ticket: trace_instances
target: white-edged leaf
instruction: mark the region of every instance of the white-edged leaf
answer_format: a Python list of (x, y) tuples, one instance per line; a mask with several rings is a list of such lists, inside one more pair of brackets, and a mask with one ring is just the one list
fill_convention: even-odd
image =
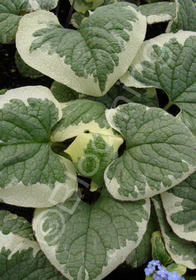
[(188, 128), (179, 120), (159, 108), (154, 108), (134, 103), (130, 103), (119, 106), (115, 109), (106, 110), (106, 116), (107, 120), (112, 127), (122, 134), (126, 142), (126, 149), (121, 157), (113, 161), (107, 168), (105, 172), (105, 181), (107, 189), (116, 199), (125, 200), (136, 200), (151, 196), (163, 192), (179, 183), (186, 178), (196, 170), (196, 140)]
[[(0, 211), (0, 280), (21, 280), (28, 279), (57, 280), (65, 280), (65, 277), (56, 270), (49, 262), (40, 249), (37, 242), (25, 237), (27, 233), (27, 222), (22, 218), (10, 213), (7, 211)], [(32, 233), (32, 227), (31, 230)]]
[(167, 222), (163, 206), (161, 202), (161, 198), (158, 196), (154, 196), (156, 197), (152, 198), (155, 208), (161, 230), (162, 235), (165, 245), (166, 249), (170, 255), (171, 257), (176, 263), (184, 265), (188, 268), (191, 269), (196, 269), (196, 244), (193, 242), (182, 239), (175, 234), (172, 230)]
[(169, 2), (156, 2), (158, 3), (153, 3), (141, 5), (139, 7), (140, 12), (147, 17), (147, 22), (148, 24), (152, 24), (162, 22), (168, 21), (175, 17), (176, 11), (176, 7), (175, 3)]
[(74, 163), (74, 165), (79, 175), (91, 178), (99, 187), (104, 187), (104, 172), (106, 168), (118, 155), (118, 150), (123, 141), (122, 137), (111, 135), (102, 135), (98, 133), (80, 133), (76, 138), (72, 144), (64, 151), (70, 155)]
[(49, 10), (55, 8), (57, 4), (57, 0), (0, 0), (0, 43), (8, 43), (13, 40), (15, 39), (15, 37), (19, 22), (22, 17), (22, 12), (28, 12), (39, 9), (44, 9)]
[(121, 76), (125, 73), (144, 39), (146, 28), (146, 18), (131, 5), (125, 2), (121, 2), (97, 8), (80, 26), (78, 30), (73, 30), (64, 28), (60, 25), (56, 16), (52, 13), (44, 11), (39, 11), (26, 15), (21, 19), (16, 37), (16, 45), (20, 55), (25, 62), (32, 67), (55, 80), (68, 86), (79, 92), (89, 95), (98, 96), (104, 95), (118, 79)]
[(84, 99), (79, 99), (70, 101), (61, 105), (62, 109), (63, 115), (60, 121), (53, 127), (51, 137), (52, 142), (62, 142), (67, 139), (74, 137), (86, 131), (90, 133), (99, 133), (105, 135), (114, 136), (115, 134), (113, 130), (108, 123), (105, 116), (105, 111), (106, 109), (104, 105), (100, 103)]
[(195, 31), (196, 31), (196, 8), (195, 4), (193, 0), (175, 0), (177, 9), (176, 12), (176, 16), (169, 24), (167, 28), (167, 32), (176, 32), (180, 30)]
[(70, 280), (75, 279), (81, 279), (85, 280), (89, 279), (100, 280), (102, 279), (124, 261), (130, 252), (138, 246), (146, 229), (150, 213), (150, 204), (149, 200), (142, 200), (135, 202), (120, 202), (115, 200), (104, 190), (98, 200), (92, 206), (82, 201), (78, 201), (79, 197), (72, 197), (64, 203), (48, 209), (36, 209), (33, 221), (33, 228), (37, 239), (43, 251), (52, 264), (66, 277)]
[(127, 73), (120, 80), (128, 86), (143, 87), (153, 87), (160, 88), (166, 92), (169, 98), (169, 103), (167, 107), (171, 106), (173, 104), (177, 105), (181, 110), (179, 116), (192, 131), (194, 133), (196, 133), (196, 58), (195, 54), (196, 48), (196, 33), (189, 31), (180, 31), (176, 33), (163, 34), (152, 39), (144, 42), (137, 55), (137, 56), (131, 65)]
[(2, 234), (6, 235), (10, 233), (12, 233), (28, 239), (33, 241), (35, 240), (33, 234), (32, 226), (31, 225), (25, 218), (17, 216), (18, 215), (13, 214), (8, 211), (4, 210), (0, 210), (0, 230)]
[(167, 219), (174, 232), (180, 237), (188, 240), (196, 242), (196, 173), (195, 172), (184, 181), (182, 182), (177, 186), (172, 189), (162, 194), (161, 196)]
[(147, 229), (143, 237), (141, 242), (137, 248), (129, 255), (125, 262), (122, 266), (123, 267), (131, 269), (140, 267), (152, 259), (152, 252), (151, 239), (153, 232), (159, 229), (159, 228), (156, 215), (153, 208), (152, 207), (151, 212), (150, 219), (147, 226)]
[(31, 207), (42, 207), (54, 205), (59, 202), (63, 202), (67, 197), (71, 196), (77, 187), (76, 176), (75, 171), (71, 162), (63, 157), (52, 152), (49, 139), (52, 126), (61, 118), (62, 114), (59, 103), (57, 102), (48, 88), (41, 86), (31, 86), (27, 87), (23, 87), (7, 91), (5, 94), (0, 96), (0, 189), (0, 197), (6, 203), (22, 206)]
[[(74, 4), (74, 10), (78, 12), (84, 13), (89, 10), (93, 10), (98, 7), (104, 3), (104, 0), (90, 0), (84, 1), (86, 0), (76, 0)], [(73, 4), (73, 0), (69, 0), (69, 1), (71, 5)]]

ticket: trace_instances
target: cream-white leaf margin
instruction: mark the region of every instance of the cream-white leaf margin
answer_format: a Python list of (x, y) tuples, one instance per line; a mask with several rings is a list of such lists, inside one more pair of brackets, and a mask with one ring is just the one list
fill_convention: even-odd
[[(61, 26), (56, 16), (52, 13), (42, 10), (26, 15), (21, 19), (16, 36), (16, 46), (20, 55), (25, 62), (33, 68), (61, 83), (81, 93), (94, 96), (100, 96), (104, 95), (121, 76), (127, 71), (128, 67), (136, 54), (144, 39), (146, 31), (146, 17), (139, 12), (136, 11), (131, 5), (127, 5), (126, 9), (129, 9), (135, 12), (138, 18), (137, 22), (132, 22), (133, 28), (130, 32), (126, 31), (130, 38), (128, 42), (123, 41), (118, 34), (114, 34), (115, 40), (118, 39), (120, 44), (122, 44), (124, 49), (118, 56), (119, 60), (119, 65), (114, 67), (114, 72), (108, 75), (104, 91), (100, 90), (98, 81), (90, 74), (88, 78), (80, 77), (72, 70), (70, 65), (65, 64), (64, 60), (66, 53), (62, 58), (55, 52), (48, 54), (49, 46), (44, 48), (48, 48), (44, 51), (39, 48), (30, 53), (30, 48), (35, 38), (33, 34), (40, 29), (49, 27), (52, 25)], [(97, 9), (109, 7), (105, 6)], [(109, 64), (106, 68), (111, 66)]]
[(161, 194), (162, 203), (166, 213), (166, 217), (168, 222), (172, 228), (175, 233), (180, 237), (190, 241), (196, 242), (196, 172), (189, 177), (171, 190), (165, 192)]
[[(67, 180), (66, 184), (56, 181), (54, 188), (52, 189), (49, 185), (45, 184), (38, 183), (31, 185), (26, 186), (21, 182), (14, 183), (10, 182), (5, 188), (0, 188), (0, 197), (3, 201), (5, 203), (27, 207), (44, 207), (51, 206), (64, 201), (73, 194), (73, 193), (77, 188), (77, 183), (75, 170), (71, 162), (65, 158), (58, 155), (56, 155), (59, 159), (62, 165), (66, 166), (66, 170)], [(2, 109), (7, 102), (8, 104), (10, 100), (17, 99), (23, 101), (25, 105), (29, 105), (27, 100), (30, 98), (47, 99), (53, 102), (58, 110), (58, 119), (61, 119), (62, 113), (60, 104), (53, 96), (51, 92), (48, 88), (41, 86), (28, 86), (9, 90), (5, 94), (0, 96), (0, 109)]]

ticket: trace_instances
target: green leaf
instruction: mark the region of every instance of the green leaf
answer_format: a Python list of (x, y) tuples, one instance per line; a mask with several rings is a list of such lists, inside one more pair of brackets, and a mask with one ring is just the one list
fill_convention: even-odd
[(169, 255), (166, 250), (163, 242), (162, 239), (160, 231), (155, 231), (152, 235), (151, 241), (152, 245), (152, 259), (155, 260), (160, 260), (160, 263), (165, 266), (166, 266), (173, 261)]
[(6, 93), (7, 89), (1, 89), (0, 91), (0, 95), (2, 95)]
[(147, 229), (143, 237), (141, 242), (137, 248), (129, 255), (122, 267), (129, 268), (136, 268), (140, 267), (152, 259), (152, 258), (151, 237), (153, 232), (159, 228), (156, 215), (153, 208), (151, 210), (151, 214), (150, 219), (148, 223)]
[(86, 12), (85, 15), (81, 13), (76, 12), (72, 14), (71, 23), (75, 28), (78, 28), (81, 24), (82, 22), (88, 18), (89, 14), (90, 13)]
[(168, 28), (167, 27), (167, 32), (176, 32), (180, 30), (195, 31), (196, 31), (196, 8), (195, 4), (193, 0), (175, 0), (176, 2), (177, 11), (176, 12), (176, 16), (173, 21), (170, 22)]
[(179, 238), (172, 230), (167, 222), (163, 207), (159, 196), (157, 196), (153, 198), (152, 199), (155, 206), (156, 213), (158, 217), (159, 223), (161, 230), (162, 235), (165, 245), (166, 249), (172, 258), (176, 263), (181, 264), (185, 266), (190, 269), (196, 269), (196, 246), (194, 242), (188, 241), (184, 239)]
[[(132, 102), (143, 104), (151, 107), (159, 107), (158, 99), (157, 97), (156, 90), (153, 88), (141, 89), (127, 87), (119, 83), (118, 84), (116, 83), (104, 96), (98, 97), (88, 96), (83, 96), (89, 100), (93, 100), (101, 103), (105, 105), (107, 108), (116, 107), (121, 104)], [(82, 98), (84, 97), (79, 97)]]
[(122, 134), (126, 142), (126, 149), (122, 156), (111, 163), (107, 168), (105, 172), (105, 182), (108, 190), (116, 199), (125, 200), (136, 200), (151, 196), (163, 192), (179, 183), (196, 170), (196, 139), (185, 125), (179, 120), (167, 113), (163, 110), (158, 108), (152, 108), (139, 104), (133, 103), (129, 103), (124, 105), (119, 106), (115, 109), (106, 110), (106, 116), (107, 120), (112, 127)]
[(59, 103), (53, 97), (49, 89), (41, 86), (31, 86), (10, 90), (0, 97), (0, 175), (1, 179), (0, 184), (0, 197), (5, 202), (11, 204), (28, 207), (42, 207), (54, 205), (59, 202), (63, 202), (67, 197), (71, 196), (76, 189), (77, 185), (75, 172), (71, 162), (64, 158), (52, 152), (49, 139), (52, 126), (61, 118), (62, 114)]
[(51, 90), (51, 91), (56, 99), (60, 102), (62, 103), (77, 99), (79, 98), (79, 93), (78, 93), (65, 85), (62, 84), (55, 81), (52, 83)]
[(18, 24), (21, 18), (22, 11), (28, 12), (39, 9), (51, 9), (55, 8), (57, 4), (57, 0), (0, 0), (0, 43), (8, 43), (13, 40), (15, 39), (16, 32), (18, 27)]
[(1, 210), (0, 213), (0, 231), (3, 235), (7, 235), (11, 233), (15, 234), (28, 239), (34, 241), (34, 239), (32, 227), (30, 223), (25, 219), (22, 217), (18, 217), (17, 215), (13, 214), (8, 211), (4, 210)]
[[(76, 0), (74, 6), (74, 10), (76, 10), (78, 12), (84, 13), (88, 10), (93, 10), (98, 7), (104, 3), (104, 0)], [(73, 4), (73, 0), (69, 0), (69, 1), (71, 5)]]
[[(61, 280), (65, 279), (49, 262), (40, 249), (37, 242), (28, 239), (30, 230), (28, 223), (22, 218), (12, 214), (6, 211), (0, 211), (0, 280), (22, 280), (27, 279), (32, 280), (36, 279), (49, 280)], [(31, 233), (32, 235), (32, 228)], [(27, 238), (23, 237), (26, 236)]]
[(15, 63), (19, 72), (25, 77), (29, 77), (33, 79), (34, 78), (38, 78), (42, 76), (43, 76), (43, 74), (34, 69), (29, 66), (23, 61), (18, 53), (19, 52), (16, 52), (15, 57)]
[(102, 135), (98, 133), (80, 133), (74, 141), (65, 151), (67, 153), (71, 156), (78, 174), (87, 177), (92, 178), (96, 184), (100, 187), (104, 187), (104, 172), (106, 168), (118, 155), (118, 149), (123, 142), (123, 139), (120, 137), (112, 135)]
[(181, 264), (173, 263), (169, 265), (165, 268), (169, 271), (172, 272), (176, 271), (180, 276), (183, 276), (186, 272), (187, 269), (186, 266), (185, 266)]
[(169, 103), (166, 109), (167, 109), (174, 104), (178, 106), (181, 110), (180, 114), (178, 115), (183, 121), (193, 132), (196, 133), (196, 59), (195, 53), (196, 49), (196, 32), (180, 31), (177, 33), (163, 34), (152, 39), (144, 42), (143, 46), (140, 49), (137, 56), (130, 67), (128, 73), (122, 77), (121, 80), (126, 86), (145, 87), (153, 87), (160, 88), (166, 92), (169, 98)]
[(196, 184), (196, 172), (189, 177), (171, 190), (162, 194), (161, 196), (168, 221), (173, 230), (176, 234), (182, 238), (192, 241), (196, 242)]
[(18, 51), (24, 61), (29, 65), (37, 70), (59, 82), (68, 86), (79, 92), (89, 95), (98, 96), (104, 95), (127, 69), (143, 41), (146, 30), (146, 18), (131, 5), (125, 2), (121, 2), (97, 8), (80, 26), (78, 30), (73, 30), (64, 28), (60, 25), (56, 16), (52, 13), (44, 11), (38, 11), (24, 16), (20, 22), (19, 28), (17, 33), (16, 44)]
[(169, 2), (158, 2), (156, 3), (152, 3), (139, 6), (139, 11), (140, 9), (141, 13), (147, 17), (147, 22), (148, 24), (152, 24), (161, 22), (168, 21), (175, 17), (176, 11), (176, 7), (175, 3)]
[(105, 110), (106, 110), (105, 106), (97, 102), (92, 101), (84, 99), (80, 99), (78, 100), (74, 100), (66, 103), (62, 105), (62, 109), (63, 115), (60, 121), (53, 127), (51, 137), (52, 142), (62, 142), (67, 139), (77, 136), (81, 133), (85, 132), (94, 133), (99, 133), (103, 135), (113, 136), (116, 135), (113, 130), (108, 123), (105, 116)]
[(98, 200), (92, 206), (82, 201), (78, 201), (78, 197), (72, 197), (64, 203), (48, 209), (36, 209), (33, 221), (33, 227), (37, 239), (43, 251), (52, 264), (66, 277), (71, 280), (74, 279), (102, 279), (126, 259), (127, 255), (138, 246), (145, 232), (150, 212), (150, 204), (149, 200), (141, 200), (137, 202), (120, 202), (115, 200), (104, 190)]

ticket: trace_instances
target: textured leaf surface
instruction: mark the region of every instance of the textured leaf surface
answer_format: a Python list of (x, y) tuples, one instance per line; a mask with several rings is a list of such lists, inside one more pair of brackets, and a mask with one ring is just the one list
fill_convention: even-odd
[(180, 30), (195, 31), (196, 31), (196, 8), (195, 4), (193, 0), (176, 0), (176, 8), (177, 6), (176, 16), (174, 20), (170, 23), (167, 29), (167, 32), (176, 32)]
[(39, 86), (33, 87), (25, 87), (7, 91), (0, 99), (0, 175), (1, 179), (0, 184), (0, 196), (4, 202), (11, 204), (30, 207), (41, 207), (53, 205), (63, 201), (73, 193), (76, 189), (76, 176), (71, 162), (64, 158), (53, 153), (50, 146), (49, 139), (51, 128), (59, 119), (62, 114), (59, 103), (54, 98), (51, 93), (46, 87)]
[(175, 17), (176, 11), (176, 7), (175, 3), (169, 2), (158, 2), (156, 3), (152, 3), (139, 6), (141, 13), (147, 17), (147, 22), (148, 24), (152, 24), (161, 22), (168, 21)]
[(1, 210), (0, 213), (0, 231), (5, 235), (12, 233), (28, 239), (34, 241), (33, 232), (31, 224), (25, 219), (9, 212), (10, 211)]
[(182, 238), (192, 241), (196, 242), (196, 173), (194, 173), (184, 181), (177, 186), (167, 192), (163, 193), (161, 196), (168, 221), (173, 230), (176, 234)]
[(170, 100), (167, 109), (173, 104), (177, 105), (181, 110), (179, 116), (192, 131), (194, 133), (196, 133), (196, 69), (196, 58), (195, 54), (196, 48), (196, 32), (180, 31), (177, 33), (164, 34), (145, 42), (139, 51), (137, 56), (130, 67), (128, 73), (121, 78), (122, 82), (128, 86), (143, 87), (154, 87), (163, 89), (167, 94)]
[[(47, 256), (51, 263), (64, 275), (69, 279), (102, 279), (126, 259), (127, 255), (139, 244), (145, 232), (150, 212), (150, 205), (149, 200), (141, 200), (137, 202), (119, 202), (113, 199), (105, 190), (101, 195), (94, 205), (89, 205), (81, 201), (77, 202), (77, 198), (72, 197), (64, 203), (55, 207), (42, 210), (37, 208), (33, 221), (33, 227), (38, 241), (43, 251)], [(71, 212), (67, 210), (75, 209)]]
[(153, 201), (158, 218), (161, 230), (162, 236), (163, 237), (166, 249), (172, 258), (176, 263), (184, 265), (188, 268), (192, 269), (196, 269), (196, 246), (194, 242), (188, 241), (177, 236), (172, 230), (167, 222), (162, 203), (160, 197), (157, 196), (153, 198)]
[(57, 0), (0, 0), (0, 42), (3, 43), (9, 43), (10, 41), (15, 39), (16, 32), (18, 27), (18, 24), (22, 16), (20, 15), (22, 11), (28, 12), (39, 9), (45, 9), (47, 10), (55, 8), (57, 4)]
[(157, 230), (159, 229), (159, 228), (156, 215), (154, 211), (154, 209), (152, 209), (150, 219), (148, 223), (147, 229), (140, 244), (139, 245), (128, 257), (125, 262), (122, 266), (130, 268), (137, 268), (143, 265), (152, 259), (152, 250), (151, 241), (152, 233)]
[(131, 103), (119, 106), (115, 109), (106, 110), (106, 117), (110, 125), (122, 134), (126, 142), (126, 149), (122, 156), (111, 163), (105, 171), (105, 183), (110, 193), (116, 198), (122, 200), (136, 200), (154, 195), (163, 192), (179, 183), (196, 170), (196, 142), (195, 138), (189, 130), (181, 121), (170, 115), (163, 110), (158, 108), (152, 108), (138, 104)]
[(79, 99), (79, 100), (70, 101), (62, 105), (62, 109), (63, 115), (61, 120), (54, 126), (52, 131), (51, 138), (53, 142), (62, 142), (67, 139), (74, 137), (84, 132), (95, 133), (101, 133), (99, 134), (114, 136), (113, 130), (108, 123), (105, 116), (105, 110), (106, 110), (104, 105), (99, 103), (84, 99), (83, 100)]
[(140, 89), (136, 88), (127, 87), (119, 83), (113, 86), (104, 96), (98, 97), (89, 96), (88, 99), (92, 100), (97, 101), (103, 104), (108, 108), (114, 108), (125, 103), (133, 102), (143, 104), (151, 107), (159, 107), (159, 105), (157, 95), (155, 88)]
[[(88, 1), (82, 0), (76, 0), (74, 6), (74, 10), (76, 10), (78, 12), (84, 13), (88, 10), (93, 10), (104, 3), (104, 0), (89, 0), (91, 1), (87, 0)], [(73, 0), (69, 0), (71, 5), (72, 3), (73, 5)]]
[(0, 280), (22, 280), (26, 279), (31, 280), (39, 279), (46, 280), (50, 279), (53, 280), (61, 280), (65, 279), (49, 262), (40, 249), (37, 242), (29, 240), (29, 231), (32, 235), (32, 227), (30, 230), (28, 223), (22, 218), (12, 214), (6, 211), (0, 211)]
[(131, 5), (129, 3), (121, 2), (97, 8), (93, 14), (81, 24), (78, 30), (65, 29), (60, 25), (56, 16), (52, 13), (44, 11), (39, 11), (24, 16), (20, 22), (19, 28), (17, 33), (16, 42), (17, 48), (23, 60), (32, 67), (55, 80), (68, 86), (79, 92), (89, 95), (97, 96), (104, 95), (118, 79), (118, 78), (124, 74), (134, 57), (144, 38), (146, 30), (146, 18)]
[(67, 153), (71, 156), (78, 174), (87, 177), (92, 178), (95, 183), (100, 187), (104, 187), (104, 172), (106, 168), (118, 155), (118, 149), (123, 142), (123, 138), (111, 135), (103, 135), (96, 133), (80, 133), (74, 141), (65, 151)]

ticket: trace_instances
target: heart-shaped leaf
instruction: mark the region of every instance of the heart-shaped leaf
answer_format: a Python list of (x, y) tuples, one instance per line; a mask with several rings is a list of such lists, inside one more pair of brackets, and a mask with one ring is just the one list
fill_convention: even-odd
[(28, 228), (28, 234), (31, 233), (31, 237), (33, 234), (32, 227), (25, 219), (12, 214), (7, 211), (0, 211), (0, 280), (19, 280), (28, 279), (57, 280), (66, 280), (49, 262), (40, 249), (36, 241), (30, 240), (27, 235), (27, 226)]
[(93, 14), (81, 24), (78, 30), (73, 30), (64, 28), (60, 25), (56, 16), (52, 13), (44, 11), (38, 11), (24, 16), (20, 22), (19, 28), (16, 37), (16, 43), (18, 51), (22, 58), (27, 64), (46, 75), (50, 76), (51, 78), (72, 88), (79, 92), (89, 95), (97, 96), (104, 95), (118, 79), (121, 76), (125, 73), (144, 39), (146, 30), (146, 18), (131, 5), (125, 2), (121, 2), (97, 8)]
[(71, 198), (64, 203), (48, 209), (36, 209), (33, 221), (33, 227), (37, 239), (43, 251), (52, 264), (68, 279), (81, 279), (85, 280), (90, 279), (102, 279), (124, 261), (130, 252), (138, 246), (146, 229), (150, 213), (150, 204), (149, 200), (141, 200), (137, 202), (120, 202), (115, 200), (104, 190), (99, 198), (93, 206), (78, 200), (75, 196)]
[(179, 237), (173, 232), (171, 228), (167, 222), (163, 206), (161, 200), (159, 196), (154, 196), (156, 197), (152, 198), (155, 208), (159, 223), (161, 229), (162, 237), (163, 237), (166, 249), (170, 255), (171, 257), (176, 263), (181, 264), (191, 269), (196, 269), (196, 246), (194, 242), (188, 241)]
[(182, 182), (177, 186), (172, 189), (162, 194), (161, 196), (168, 221), (174, 232), (179, 236), (184, 239), (196, 242), (196, 173), (195, 172), (184, 181)]
[(50, 138), (51, 127), (61, 118), (62, 114), (59, 103), (54, 98), (49, 89), (41, 86), (30, 86), (11, 90), (0, 96), (0, 189), (0, 198), (7, 203), (21, 206), (32, 207), (42, 207), (54, 205), (59, 202), (63, 202), (67, 197), (71, 196), (77, 187), (76, 176), (72, 163), (68, 160), (54, 153), (51, 149)]
[(126, 149), (122, 156), (111, 163), (107, 168), (105, 172), (105, 180), (106, 186), (109, 191), (116, 199), (125, 200), (136, 200), (151, 196), (165, 191), (182, 181), (196, 170), (196, 140), (188, 128), (179, 120), (167, 113), (162, 109), (149, 107), (139, 104), (133, 103), (129, 103), (124, 105), (119, 106), (115, 109), (106, 110), (106, 118), (111, 126), (122, 134), (126, 142)]
[(150, 40), (144, 42), (138, 53), (137, 57), (135, 58), (128, 71), (120, 80), (128, 86), (143, 87), (154, 87), (163, 89), (167, 94), (169, 98), (169, 103), (165, 109), (167, 109), (174, 104), (178, 106), (181, 110), (179, 116), (192, 131), (192, 132), (196, 133), (196, 59), (195, 53), (196, 49), (196, 32), (180, 31), (177, 33), (164, 34)]

